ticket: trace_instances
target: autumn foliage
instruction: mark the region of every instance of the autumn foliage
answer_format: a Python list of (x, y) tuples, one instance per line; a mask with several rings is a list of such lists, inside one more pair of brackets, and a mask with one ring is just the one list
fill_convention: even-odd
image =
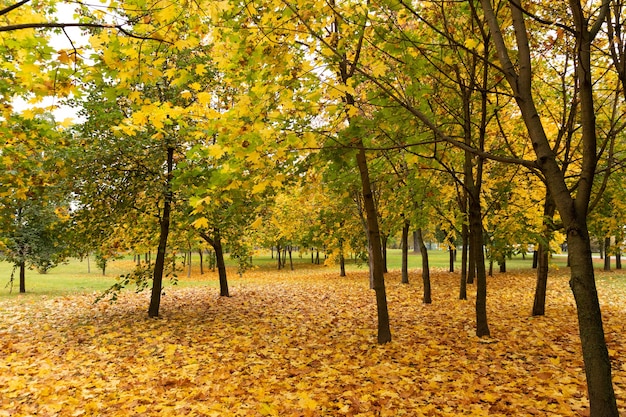
[[(148, 319), (145, 313), (148, 294), (124, 293), (117, 303), (93, 303), (95, 294), (60, 297), (6, 299), (0, 302), (0, 416), (180, 415), (199, 416), (509, 416), (585, 416), (589, 412), (575, 309), (565, 274), (555, 273), (548, 290), (548, 305), (545, 317), (530, 317), (534, 276), (528, 272), (501, 274), (489, 279), (490, 294), (488, 304), (493, 338), (476, 338), (472, 295), (468, 301), (456, 300), (458, 275), (441, 272), (432, 273), (433, 305), (422, 305), (420, 284), (401, 285), (399, 273), (387, 274), (389, 304), (394, 341), (378, 346), (375, 339), (376, 320), (373, 291), (369, 290), (367, 273), (354, 273), (344, 279), (322, 267), (315, 271), (248, 273), (232, 282), (230, 298), (220, 297), (215, 286), (197, 286), (165, 289), (160, 319)], [(608, 343), (614, 368), (614, 381), (620, 409), (626, 407), (626, 351), (623, 295), (614, 289), (618, 288), (610, 278), (599, 280)]]

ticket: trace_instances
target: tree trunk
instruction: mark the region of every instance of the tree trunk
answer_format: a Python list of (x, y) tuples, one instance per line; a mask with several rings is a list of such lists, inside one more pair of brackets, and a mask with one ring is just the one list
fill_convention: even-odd
[(25, 293), (26, 291), (25, 276), (26, 264), (24, 260), (19, 261), (19, 292), (21, 293)]
[(280, 245), (277, 245), (276, 249), (277, 255), (277, 269), (280, 270), (281, 270), (282, 266), (281, 253), (281, 249), (282, 249)]
[(621, 270), (622, 269), (621, 256), (621, 249), (618, 244), (618, 246), (616, 246), (616, 252), (615, 256), (616, 264), (616, 268), (617, 270)]
[(467, 289), (468, 269), (469, 233), (469, 229), (465, 221), (462, 226), (462, 243), (463, 247), (462, 249), (461, 272), (459, 299), (462, 300), (467, 300)]
[(229, 297), (229, 290), (227, 278), (226, 268), (223, 249), (221, 242), (221, 238), (218, 231), (214, 239), (214, 243), (213, 247), (215, 251), (216, 257), (216, 263), (218, 271), (219, 280), (220, 288), (220, 296)]
[[(383, 344), (391, 341), (391, 336), (389, 319), (384, 278), (381, 242), (381, 236), (378, 223), (378, 219), (370, 181), (366, 155), (362, 140), (358, 139), (357, 165), (359, 169), (363, 194), (369, 240), (371, 248), (371, 254), (372, 258), (370, 264), (372, 271), (373, 284), (376, 296), (378, 324), (378, 334), (377, 339), (379, 344)], [(353, 100), (351, 104), (355, 104)]]
[(554, 227), (552, 223), (556, 208), (552, 196), (546, 188), (546, 194), (544, 204), (543, 231), (541, 240), (538, 246), (538, 251), (535, 251), (536, 256), (533, 258), (537, 260), (537, 280), (532, 315), (536, 316), (545, 315), (545, 310), (549, 266), (549, 258), (550, 248), (549, 244), (552, 238), (552, 234)]
[(388, 234), (381, 234), (381, 246), (382, 250), (383, 268), (383, 272), (386, 273), (388, 272), (387, 251)]
[(471, 194), (469, 201), (469, 209), (471, 246), (473, 249), (473, 254), (475, 259), (476, 273), (476, 302), (475, 306), (476, 310), (476, 335), (479, 337), (490, 336), (487, 318), (486, 302), (487, 296), (487, 279), (483, 247), (483, 233), (482, 216), (479, 196), (475, 192)]
[(429, 270), (429, 265), (428, 252), (423, 240), (422, 229), (418, 227), (417, 231), (418, 243), (420, 250), (422, 261), (422, 269), (423, 291), (423, 304), (432, 304), (431, 291), (431, 286)]
[(402, 273), (401, 283), (405, 284), (409, 284), (408, 263), (408, 237), (410, 225), (410, 221), (405, 219), (402, 230), (401, 244), (402, 250), (402, 270), (401, 275)]
[(201, 275), (205, 274), (204, 273), (203, 256), (203, 251), (202, 249), (198, 249), (199, 258), (200, 274)]
[(455, 253), (454, 248), (450, 247), (449, 248), (449, 272), (453, 273), (454, 271)]
[(345, 277), (346, 275), (345, 261), (344, 250), (343, 238), (340, 238), (339, 242), (340, 246), (339, 262), (340, 264), (340, 277)]
[(604, 255), (605, 253), (604, 262), (604, 271), (610, 271), (611, 269), (611, 261), (610, 246), (610, 242), (611, 238), (609, 237), (605, 237), (604, 240)]
[(170, 216), (172, 200), (171, 182), (172, 178), (174, 149), (173, 147), (167, 147), (167, 172), (165, 182), (165, 191), (163, 211), (161, 217), (159, 218), (160, 230), (159, 242), (153, 275), (153, 282), (149, 309), (148, 311), (149, 317), (158, 317), (159, 313), (162, 289), (163, 285), (163, 275), (164, 271), (168, 236), (170, 227)]
[(515, 65), (511, 59), (490, 0), (481, 0), (486, 19), (498, 51), (501, 66), (520, 110), (536, 155), (536, 165), (541, 170), (562, 219), (567, 236), (571, 275), (570, 285), (576, 302), (580, 336), (587, 380), (591, 417), (620, 417), (612, 384), (611, 365), (604, 335), (602, 317), (596, 288), (587, 217), (597, 163), (597, 144), (591, 57), (592, 44), (610, 7), (610, 2), (604, 0), (595, 13), (596, 23), (586, 17), (581, 1), (571, 0), (568, 3), (575, 29), (571, 34), (576, 38), (575, 51), (577, 85), (579, 90), (578, 98), (582, 157), (575, 196), (571, 194), (560, 166), (543, 127), (533, 96), (533, 77), (531, 61), (531, 44), (525, 22), (525, 16), (518, 0), (513, 0), (508, 4), (517, 47)]
[(288, 247), (288, 251), (290, 264), (290, 268), (293, 272), (294, 268), (292, 256), (292, 246), (290, 245)]
[(418, 242), (417, 231), (414, 231), (413, 234), (413, 251), (414, 253), (418, 253), (419, 251), (419, 244)]

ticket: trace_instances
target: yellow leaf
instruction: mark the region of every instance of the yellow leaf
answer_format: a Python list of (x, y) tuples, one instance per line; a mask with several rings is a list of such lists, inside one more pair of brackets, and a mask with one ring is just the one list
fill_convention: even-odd
[(477, 47), (480, 41), (473, 39), (470, 38), (465, 40), (464, 46), (469, 49), (473, 49)]
[(195, 73), (200, 76), (204, 75), (207, 71), (205, 65), (203, 64), (197, 64), (195, 69)]
[(251, 228), (255, 229), (259, 229), (263, 222), (263, 221), (262, 217), (258, 217), (251, 225)]
[(197, 219), (193, 222), (192, 221), (192, 226), (197, 229), (200, 229), (207, 228), (209, 224), (208, 219), (207, 219), (204, 217)]

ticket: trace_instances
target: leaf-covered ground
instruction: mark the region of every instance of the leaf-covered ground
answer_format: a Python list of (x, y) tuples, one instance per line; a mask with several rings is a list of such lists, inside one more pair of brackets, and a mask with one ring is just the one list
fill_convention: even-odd
[[(433, 305), (423, 305), (417, 275), (410, 286), (402, 285), (396, 273), (387, 276), (393, 342), (382, 346), (375, 344), (376, 319), (373, 291), (369, 291), (365, 272), (340, 279), (335, 272), (315, 273), (249, 274), (232, 282), (230, 298), (220, 298), (216, 288), (199, 287), (168, 289), (163, 299), (161, 319), (147, 319), (147, 294), (125, 293), (117, 304), (93, 304), (94, 294), (55, 298), (7, 300), (0, 302), (0, 416), (129, 416), (465, 416), (575, 416), (588, 414), (585, 383), (573, 301), (564, 276), (551, 276), (546, 317), (530, 318), (534, 276), (517, 274), (499, 275), (489, 279), (489, 316), (492, 339), (479, 339), (474, 336), (473, 296), (469, 301), (458, 301), (458, 274), (433, 273)], [(599, 286), (620, 409), (626, 409), (626, 321), (624, 315), (626, 296), (609, 285)]]

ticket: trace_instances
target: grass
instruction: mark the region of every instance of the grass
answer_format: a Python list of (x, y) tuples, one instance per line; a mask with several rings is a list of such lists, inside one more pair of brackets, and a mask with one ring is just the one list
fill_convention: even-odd
[[(50, 270), (47, 274), (40, 274), (33, 270), (27, 270), (26, 279), (27, 294), (19, 294), (18, 278), (16, 274), (12, 293), (8, 285), (13, 266), (5, 262), (0, 262), (0, 300), (15, 297), (61, 296), (74, 293), (87, 293), (94, 292), (101, 293), (116, 282), (116, 278), (131, 271), (134, 266), (131, 256), (122, 259), (109, 262), (105, 276), (97, 268), (94, 261), (72, 259), (68, 262)], [(205, 267), (204, 275), (200, 275), (197, 253), (192, 255), (192, 274), (188, 279), (187, 270), (178, 272), (178, 286), (185, 287), (204, 285), (217, 286), (217, 273)], [(321, 265), (312, 265), (310, 252), (306, 253), (293, 252), (292, 256), (295, 270), (320, 268), (339, 271), (339, 267), (335, 265), (324, 266), (323, 254), (320, 259)], [(626, 277), (618, 270), (607, 273), (601, 271), (604, 262), (596, 257), (598, 280), (607, 280), (611, 285), (626, 288)], [(261, 271), (275, 271), (277, 261), (268, 250), (257, 255), (253, 258), (254, 269)], [(429, 263), (432, 270), (449, 270), (449, 255), (447, 251), (434, 250), (429, 252)], [(532, 255), (524, 257), (517, 256), (507, 261), (507, 270), (511, 272), (530, 269), (532, 265)], [(401, 250), (391, 248), (388, 252), (388, 267), (390, 271), (401, 269)], [(411, 275), (421, 271), (421, 256), (413, 252), (409, 252), (409, 268)], [(346, 267), (348, 273), (367, 270), (367, 265), (363, 263), (359, 264), (349, 258)], [(238, 278), (235, 261), (227, 257), (228, 275), (230, 281)], [(555, 255), (552, 260), (552, 268), (566, 268), (566, 255)], [(455, 272), (460, 272), (460, 253), (455, 264)], [(497, 265), (494, 265), (494, 275), (499, 274)], [(290, 273), (288, 260), (285, 273)], [(167, 280), (166, 286), (171, 285)]]

